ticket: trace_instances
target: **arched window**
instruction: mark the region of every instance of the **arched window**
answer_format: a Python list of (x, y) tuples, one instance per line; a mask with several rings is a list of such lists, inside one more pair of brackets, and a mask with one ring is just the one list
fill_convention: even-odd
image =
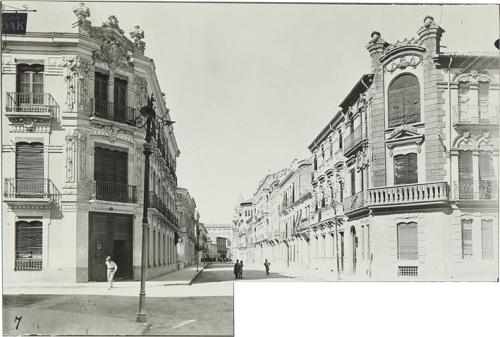
[(420, 90), (417, 77), (411, 74), (403, 74), (393, 80), (389, 87), (388, 94), (388, 121), (389, 127), (395, 127), (404, 124), (408, 124), (418, 122), (420, 121)]
[(405, 184), (412, 184), (418, 182), (417, 165), (417, 153), (409, 153), (404, 155), (398, 155), (394, 156), (394, 185)]

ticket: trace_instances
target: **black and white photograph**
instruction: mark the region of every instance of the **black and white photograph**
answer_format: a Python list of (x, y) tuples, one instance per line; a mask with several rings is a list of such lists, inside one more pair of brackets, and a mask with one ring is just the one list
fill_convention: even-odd
[(416, 288), (431, 281), (450, 290), (457, 284), (488, 287), (499, 282), (499, 210), (500, 25), (498, 4), (284, 3), (122, 1), (2, 1), (1, 6), (1, 159), (2, 331), (4, 335), (76, 335), (237, 336), (239, 317), (255, 326), (261, 321), (245, 314), (237, 317), (237, 288), (243, 284), (261, 304), (251, 308), (257, 316), (263, 307), (305, 309), (298, 303), (278, 302), (261, 290), (267, 285), (300, 285), (300, 289), (326, 283), (333, 292), (354, 284), (357, 289), (393, 284)]

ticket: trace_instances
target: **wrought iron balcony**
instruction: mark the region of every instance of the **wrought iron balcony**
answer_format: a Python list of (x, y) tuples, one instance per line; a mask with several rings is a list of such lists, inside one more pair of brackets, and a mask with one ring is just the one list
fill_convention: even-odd
[(128, 203), (137, 203), (137, 191), (136, 186), (112, 182), (100, 181), (95, 181), (94, 187), (94, 191), (95, 199), (98, 200), (110, 201)]
[(50, 93), (32, 93), (8, 92), (6, 95), (6, 105), (5, 109), (7, 117), (16, 116), (29, 116), (41, 118), (59, 118), (59, 106)]
[(457, 105), (453, 106), (453, 121), (454, 125), (469, 124), (493, 125), (497, 126), (500, 120), (500, 107), (496, 105), (482, 104), (477, 105)]
[(382, 207), (402, 205), (423, 204), (445, 202), (449, 201), (449, 185), (445, 182), (434, 182), (430, 183), (411, 184), (369, 189), (367, 192), (367, 198), (366, 203), (368, 207)]
[(92, 100), (93, 109), (92, 116), (102, 118), (108, 120), (132, 125), (136, 125), (136, 118), (138, 115), (137, 109), (129, 106), (124, 106), (103, 100)]
[(349, 153), (353, 150), (365, 139), (366, 139), (366, 135), (363, 132), (363, 124), (362, 124), (357, 127), (356, 127), (352, 133), (346, 136), (343, 140), (344, 148), (343, 146), (344, 155), (348, 154)]
[(5, 202), (20, 202), (24, 201), (37, 202), (52, 204), (56, 206), (60, 206), (61, 198), (61, 193), (50, 179), (40, 178), (25, 178), (21, 179), (11, 178), (5, 178), (4, 194)]
[(498, 191), (497, 182), (492, 180), (487, 180), (475, 181), (467, 180), (465, 181), (454, 181), (454, 195), (456, 200), (498, 200)]

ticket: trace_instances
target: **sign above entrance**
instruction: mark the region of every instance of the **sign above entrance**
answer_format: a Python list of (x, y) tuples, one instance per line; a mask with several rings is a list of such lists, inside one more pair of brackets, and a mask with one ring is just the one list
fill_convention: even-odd
[(10, 34), (25, 35), (26, 33), (27, 17), (27, 13), (2, 13), (2, 34)]

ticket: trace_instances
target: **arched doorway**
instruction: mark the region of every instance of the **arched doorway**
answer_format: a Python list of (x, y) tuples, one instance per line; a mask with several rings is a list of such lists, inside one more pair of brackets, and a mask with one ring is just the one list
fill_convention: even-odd
[(356, 262), (357, 258), (356, 253), (356, 245), (357, 247), (356, 238), (356, 231), (354, 226), (351, 226), (350, 233), (351, 233), (352, 251), (352, 273), (355, 274), (356, 272)]

